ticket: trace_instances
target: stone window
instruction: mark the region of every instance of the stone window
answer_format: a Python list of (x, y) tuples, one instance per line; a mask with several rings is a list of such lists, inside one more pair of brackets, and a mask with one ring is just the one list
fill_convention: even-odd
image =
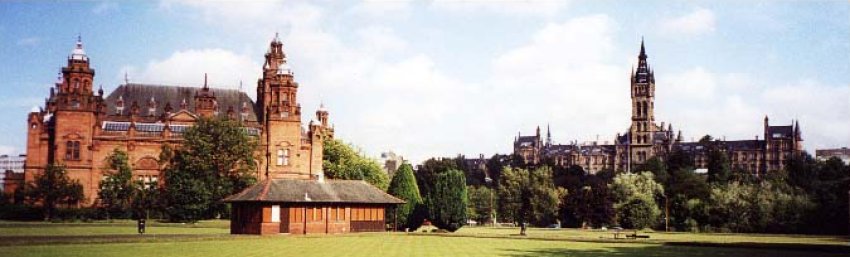
[(80, 142), (78, 141), (67, 141), (66, 144), (66, 152), (65, 159), (68, 160), (79, 160), (80, 158)]
[(285, 166), (289, 165), (289, 150), (287, 149), (279, 149), (277, 152), (277, 165), (280, 166)]

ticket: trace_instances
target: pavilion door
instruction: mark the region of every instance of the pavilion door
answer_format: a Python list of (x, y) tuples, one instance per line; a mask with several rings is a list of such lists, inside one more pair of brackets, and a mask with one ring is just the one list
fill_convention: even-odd
[(280, 215), (280, 233), (290, 233), (289, 229), (290, 221), (290, 208), (281, 208)]

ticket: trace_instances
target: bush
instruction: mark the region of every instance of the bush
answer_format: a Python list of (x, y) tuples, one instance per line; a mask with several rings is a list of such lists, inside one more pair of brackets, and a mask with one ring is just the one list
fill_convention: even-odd
[(43, 209), (29, 206), (30, 205), (18, 204), (8, 204), (4, 205), (0, 205), (0, 219), (5, 220), (33, 221), (43, 220)]

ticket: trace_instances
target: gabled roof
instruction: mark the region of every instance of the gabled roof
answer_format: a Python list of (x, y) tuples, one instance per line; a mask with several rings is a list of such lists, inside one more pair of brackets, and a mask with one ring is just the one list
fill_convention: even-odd
[(772, 138), (778, 138), (777, 136), (784, 138), (789, 138), (793, 136), (794, 135), (793, 126), (787, 125), (789, 126), (769, 126), (768, 129), (768, 136)]
[(224, 202), (270, 202), (303, 203), (311, 202), (320, 203), (356, 203), (379, 204), (401, 204), (405, 202), (361, 180), (326, 180), (322, 183), (317, 180), (272, 179), (263, 181), (225, 199)]
[[(119, 97), (124, 101), (124, 106), (123, 115), (128, 115), (134, 101), (138, 104), (140, 110), (139, 115), (144, 116), (148, 116), (148, 104), (152, 97), (156, 104), (155, 116), (159, 117), (164, 111), (166, 105), (170, 103), (173, 114), (181, 110), (181, 104), (185, 98), (187, 109), (191, 112), (196, 113), (194, 109), (195, 105), (195, 96), (196, 92), (202, 89), (199, 87), (192, 87), (161, 85), (140, 84), (130, 83), (119, 86), (104, 99), (107, 106), (107, 113), (111, 114), (115, 113), (117, 104)], [(246, 121), (258, 121), (257, 116), (253, 100), (245, 93), (238, 90), (217, 88), (209, 88), (210, 92), (216, 97), (216, 102), (218, 106), (219, 116), (223, 118), (227, 117), (227, 110), (232, 107), (237, 116), (242, 112), (243, 104), (249, 109)]]

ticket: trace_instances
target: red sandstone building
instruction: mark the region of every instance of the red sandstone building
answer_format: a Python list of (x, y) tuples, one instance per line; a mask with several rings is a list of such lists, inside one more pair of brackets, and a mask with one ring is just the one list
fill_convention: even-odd
[[(330, 233), (375, 230), (383, 230), (384, 210), (387, 205), (403, 202), (363, 182), (324, 181), (322, 165), (323, 139), (333, 138), (334, 130), (328, 123), (329, 112), (322, 106), (316, 112), (316, 120), (303, 127), (301, 107), (297, 100), (298, 85), (287, 62), (280, 40), (276, 37), (270, 44), (257, 86), (257, 102), (240, 90), (209, 88), (205, 75), (203, 86), (153, 85), (127, 82), (105, 97), (102, 89), (93, 91), (95, 72), (79, 38), (40, 112), (28, 114), (26, 157), (23, 176), (6, 179), (5, 193), (13, 193), (24, 184), (33, 182), (36, 175), (42, 173), (48, 164), (60, 164), (65, 166), (69, 177), (83, 184), (85, 199), (80, 205), (89, 206), (99, 204), (97, 193), (105, 172), (105, 159), (115, 148), (128, 152), (135, 179), (165, 183), (158, 159), (163, 145), (179, 146), (182, 142), (182, 133), (200, 118), (219, 118), (239, 121), (249, 135), (258, 138), (256, 176), (261, 183), (229, 199), (234, 205), (233, 233)], [(274, 222), (282, 219), (288, 221), (298, 218), (305, 225), (299, 230), (295, 222)], [(314, 191), (290, 191), (297, 189), (284, 185), (297, 184)], [(276, 197), (300, 195), (316, 201)], [(313, 228), (318, 221), (326, 221), (326, 229)]]

